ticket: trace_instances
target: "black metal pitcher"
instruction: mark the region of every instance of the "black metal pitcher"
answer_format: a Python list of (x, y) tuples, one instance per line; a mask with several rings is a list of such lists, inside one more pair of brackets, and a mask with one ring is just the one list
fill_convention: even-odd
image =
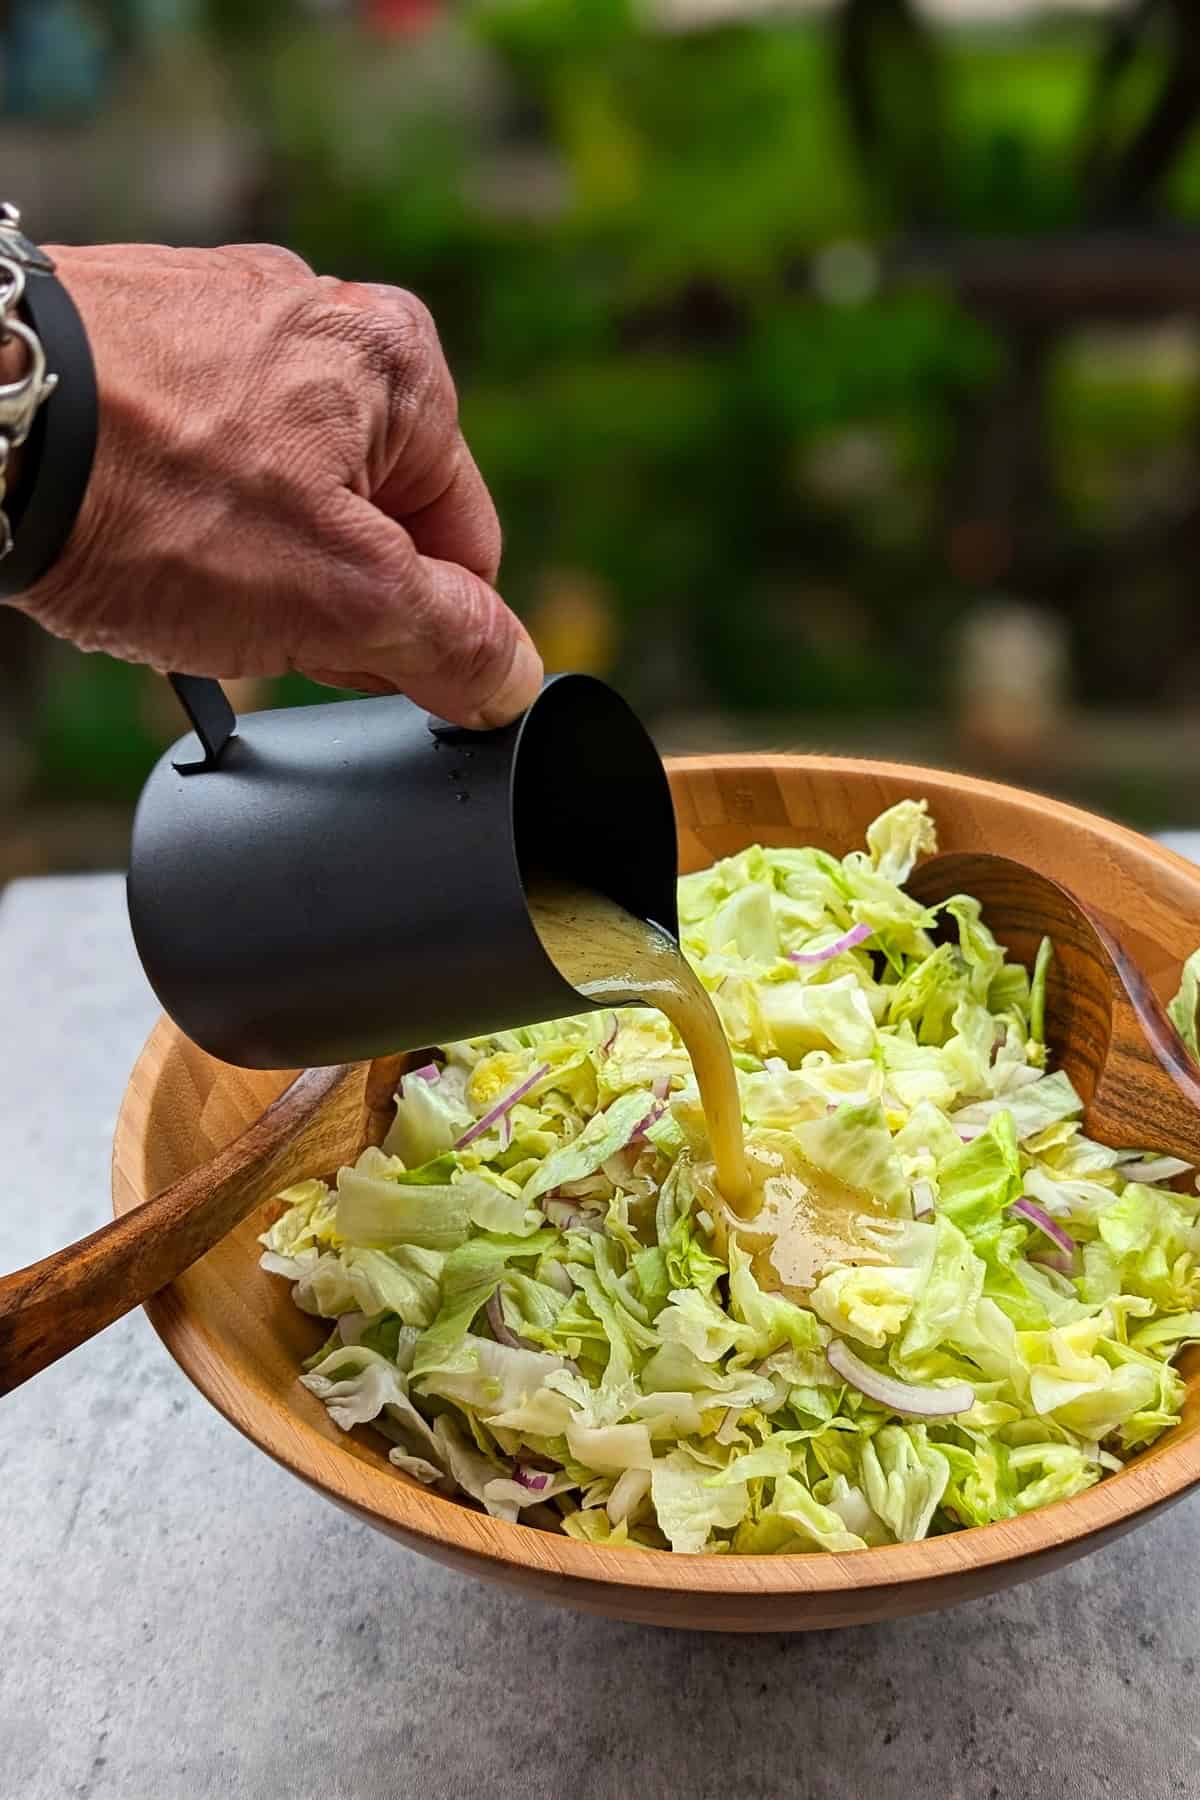
[(250, 714), (236, 721), (218, 683), (191, 677), (171, 678), (195, 729), (163, 756), (142, 790), (133, 829), (127, 896), (134, 937), (146, 974), (165, 1010), (188, 1036), (214, 1056), (245, 1067), (280, 1068), (349, 1062), (570, 1014), (592, 1005), (560, 976), (543, 949), (528, 912), (524, 882), (531, 870), (578, 882), (676, 934), (676, 835), (666, 773), (645, 728), (614, 690), (590, 676), (553, 677), (524, 717), (504, 729), (473, 733), (432, 718), (403, 697), (380, 697)]

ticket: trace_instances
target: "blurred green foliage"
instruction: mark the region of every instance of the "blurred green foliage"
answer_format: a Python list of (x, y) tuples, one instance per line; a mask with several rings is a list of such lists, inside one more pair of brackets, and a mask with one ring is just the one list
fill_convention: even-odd
[(159, 736), (145, 716), (146, 672), (103, 656), (62, 659), (38, 709), (35, 745), (42, 787), (50, 793), (83, 801), (135, 794), (163, 747)]
[[(287, 238), (317, 264), (415, 286), (433, 307), (462, 387), (467, 433), (495, 493), (506, 531), (505, 594), (522, 609), (533, 608), (554, 570), (582, 569), (603, 582), (622, 620), (618, 677), (641, 705), (706, 696), (735, 707), (881, 707), (932, 699), (937, 692), (936, 624), (952, 605), (931, 527), (955, 412), (995, 360), (985, 334), (941, 295), (868, 293), (850, 305), (821, 300), (808, 279), (808, 260), (825, 246), (885, 228), (847, 141), (833, 39), (826, 26), (787, 24), (669, 36), (639, 30), (622, 0), (507, 0), (474, 8), (456, 32), (388, 53), (352, 31), (291, 32), (259, 57), (252, 81), (269, 81), (269, 120), (288, 171)], [(879, 481), (819, 492), (808, 478), (809, 458), (864, 430), (884, 447)], [(898, 585), (920, 586), (929, 644), (912, 643), (910, 609), (897, 607)], [(845, 607), (825, 603), (818, 621), (804, 599), (813, 586), (844, 591)], [(527, 205), (540, 179), (554, 195), (543, 213)]]
[[(576, 572), (596, 583), (617, 618), (615, 675), (638, 706), (865, 712), (942, 704), (951, 628), (973, 596), (946, 549), (962, 422), (1006, 365), (1004, 345), (944, 290), (893, 285), (874, 251), (916, 223), (953, 237), (997, 232), (1027, 238), (1079, 225), (1089, 216), (1078, 165), (1101, 25), (1059, 19), (1006, 31), (915, 32), (903, 6), (878, 0), (858, 40), (832, 19), (772, 20), (679, 34), (645, 31), (630, 0), (488, 0), (452, 9), (426, 34), (387, 39), (294, 0), (203, 0), (202, 18), (260, 144), (264, 190), (256, 220), (325, 270), (413, 287), (432, 305), (461, 388), (466, 432), (495, 495), (506, 533), (505, 596), (534, 618)], [(1119, 395), (1085, 359), (1061, 356), (1050, 382), (1051, 455), (1071, 532), (1098, 531), (1127, 460), (1162, 453), (1188, 428), (1193, 371), (1161, 371), (1147, 396), (1132, 375)], [(1162, 46), (1152, 40), (1118, 86), (1112, 130), (1131, 131), (1162, 75)], [(1180, 218), (1200, 211), (1200, 162), (1190, 151), (1171, 173), (1170, 198)], [(59, 757), (78, 756), (79, 742), (59, 736)]]

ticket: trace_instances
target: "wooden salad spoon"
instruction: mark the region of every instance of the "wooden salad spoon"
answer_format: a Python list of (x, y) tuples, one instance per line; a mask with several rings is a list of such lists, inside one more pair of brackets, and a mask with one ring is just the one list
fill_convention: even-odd
[(1084, 1102), (1084, 1128), (1090, 1136), (1115, 1148), (1143, 1148), (1200, 1163), (1200, 1071), (1145, 978), (1098, 915), (1058, 883), (1008, 856), (972, 852), (940, 854), (921, 863), (905, 885), (909, 894), (928, 906), (962, 893), (981, 902), (983, 920), (1014, 959), (1032, 969), (1043, 937), (1050, 937), (1053, 947), (1046, 988), (1046, 1033), (1054, 1067), (1065, 1070)]
[[(212, 1159), (85, 1239), (0, 1280), (0, 1394), (11, 1390), (166, 1286), (303, 1169), (331, 1172), (383, 1137), (391, 1118), (391, 1100), (409, 1056), (395, 1055), (360, 1064), (303, 1071), (252, 1125)], [(913, 873), (907, 890), (928, 906), (962, 892), (980, 900), (984, 919), (1012, 956), (1032, 967), (1043, 935), (1055, 944), (1047, 982), (1046, 1030), (1056, 1066), (1065, 1069), (1085, 1103), (1084, 1125), (1092, 1136), (1114, 1145), (1166, 1152), (1200, 1164), (1200, 1074), (1149, 986), (1102, 922), (1063, 887), (1010, 858), (975, 853), (933, 856)]]

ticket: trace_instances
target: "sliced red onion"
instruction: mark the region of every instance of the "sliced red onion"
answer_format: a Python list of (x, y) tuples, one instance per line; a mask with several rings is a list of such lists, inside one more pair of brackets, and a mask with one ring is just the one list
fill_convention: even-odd
[(1166, 1181), (1182, 1174), (1189, 1173), (1194, 1166), (1178, 1158), (1163, 1155), (1162, 1157), (1141, 1157), (1119, 1165), (1119, 1173), (1124, 1179), (1142, 1183), (1154, 1183)]
[(408, 1071), (408, 1074), (429, 1084), (433, 1084), (440, 1080), (442, 1072), (438, 1065), (431, 1062), (417, 1069)]
[(552, 1477), (548, 1472), (519, 1466), (513, 1470), (513, 1478), (517, 1484), (530, 1491), (540, 1493), (550, 1484)]
[(611, 1016), (611, 1022), (604, 1037), (598, 1047), (598, 1055), (607, 1056), (618, 1034), (619, 1024), (617, 1016), (614, 1012)]
[(860, 922), (818, 952), (789, 952), (787, 958), (798, 964), (808, 966), (822, 965), (839, 955), (862, 944), (874, 935), (875, 928)]
[(513, 1349), (530, 1349), (537, 1348), (511, 1331), (504, 1319), (499, 1290), (497, 1290), (488, 1302), (486, 1308), (486, 1316), (495, 1341)]
[(647, 1131), (662, 1117), (666, 1110), (666, 1102), (659, 1102), (653, 1107), (632, 1133), (628, 1142), (630, 1146), (644, 1140)]
[(928, 1179), (919, 1178), (912, 1183), (912, 1198), (914, 1218), (922, 1218), (934, 1211), (935, 1204), (932, 1184)]
[(1048, 1212), (1029, 1196), (1022, 1196), (1010, 1205), (1009, 1212), (1025, 1220), (1037, 1228), (1068, 1256), (1073, 1256), (1076, 1249), (1076, 1241)]
[(970, 1144), (983, 1135), (988, 1127), (981, 1125), (974, 1126), (956, 1127), (957, 1134), (964, 1144)]
[(453, 1147), (459, 1149), (465, 1147), (481, 1136), (502, 1118), (539, 1082), (550, 1073), (550, 1064), (543, 1064), (528, 1077), (462, 1135)]
[(914, 1416), (936, 1417), (953, 1416), (969, 1410), (976, 1400), (972, 1387), (964, 1382), (942, 1387), (909, 1384), (877, 1370), (858, 1357), (843, 1340), (834, 1337), (826, 1348), (826, 1358), (832, 1368), (856, 1389), (893, 1411)]
[(1030, 1253), (1027, 1257), (1027, 1261), (1040, 1267), (1044, 1267), (1069, 1278), (1073, 1276), (1075, 1271), (1074, 1257), (1057, 1250), (1047, 1250)]
[(549, 1222), (561, 1230), (578, 1229), (592, 1231), (597, 1231), (601, 1229), (594, 1216), (589, 1216), (566, 1200), (552, 1194), (548, 1194), (541, 1197), (540, 1205)]
[(671, 1079), (669, 1075), (660, 1075), (653, 1080), (652, 1091), (657, 1101), (665, 1101), (669, 1095)]

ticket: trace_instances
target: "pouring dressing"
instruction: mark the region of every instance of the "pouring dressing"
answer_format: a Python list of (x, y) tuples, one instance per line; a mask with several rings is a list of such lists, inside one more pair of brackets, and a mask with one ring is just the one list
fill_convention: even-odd
[(606, 896), (541, 876), (528, 884), (530, 914), (546, 952), (561, 974), (591, 1002), (622, 1007), (639, 1002), (658, 1008), (674, 1026), (693, 1064), (713, 1160), (697, 1166), (696, 1179), (713, 1225), (714, 1248), (727, 1259), (729, 1234), (734, 1231), (751, 1255), (758, 1283), (801, 1303), (825, 1269), (834, 1263), (884, 1262), (864, 1227), (883, 1215), (874, 1200), (808, 1164), (783, 1134), (765, 1134), (771, 1141), (746, 1146), (736, 1071), (717, 1009), (675, 940), (657, 925), (634, 917)]

